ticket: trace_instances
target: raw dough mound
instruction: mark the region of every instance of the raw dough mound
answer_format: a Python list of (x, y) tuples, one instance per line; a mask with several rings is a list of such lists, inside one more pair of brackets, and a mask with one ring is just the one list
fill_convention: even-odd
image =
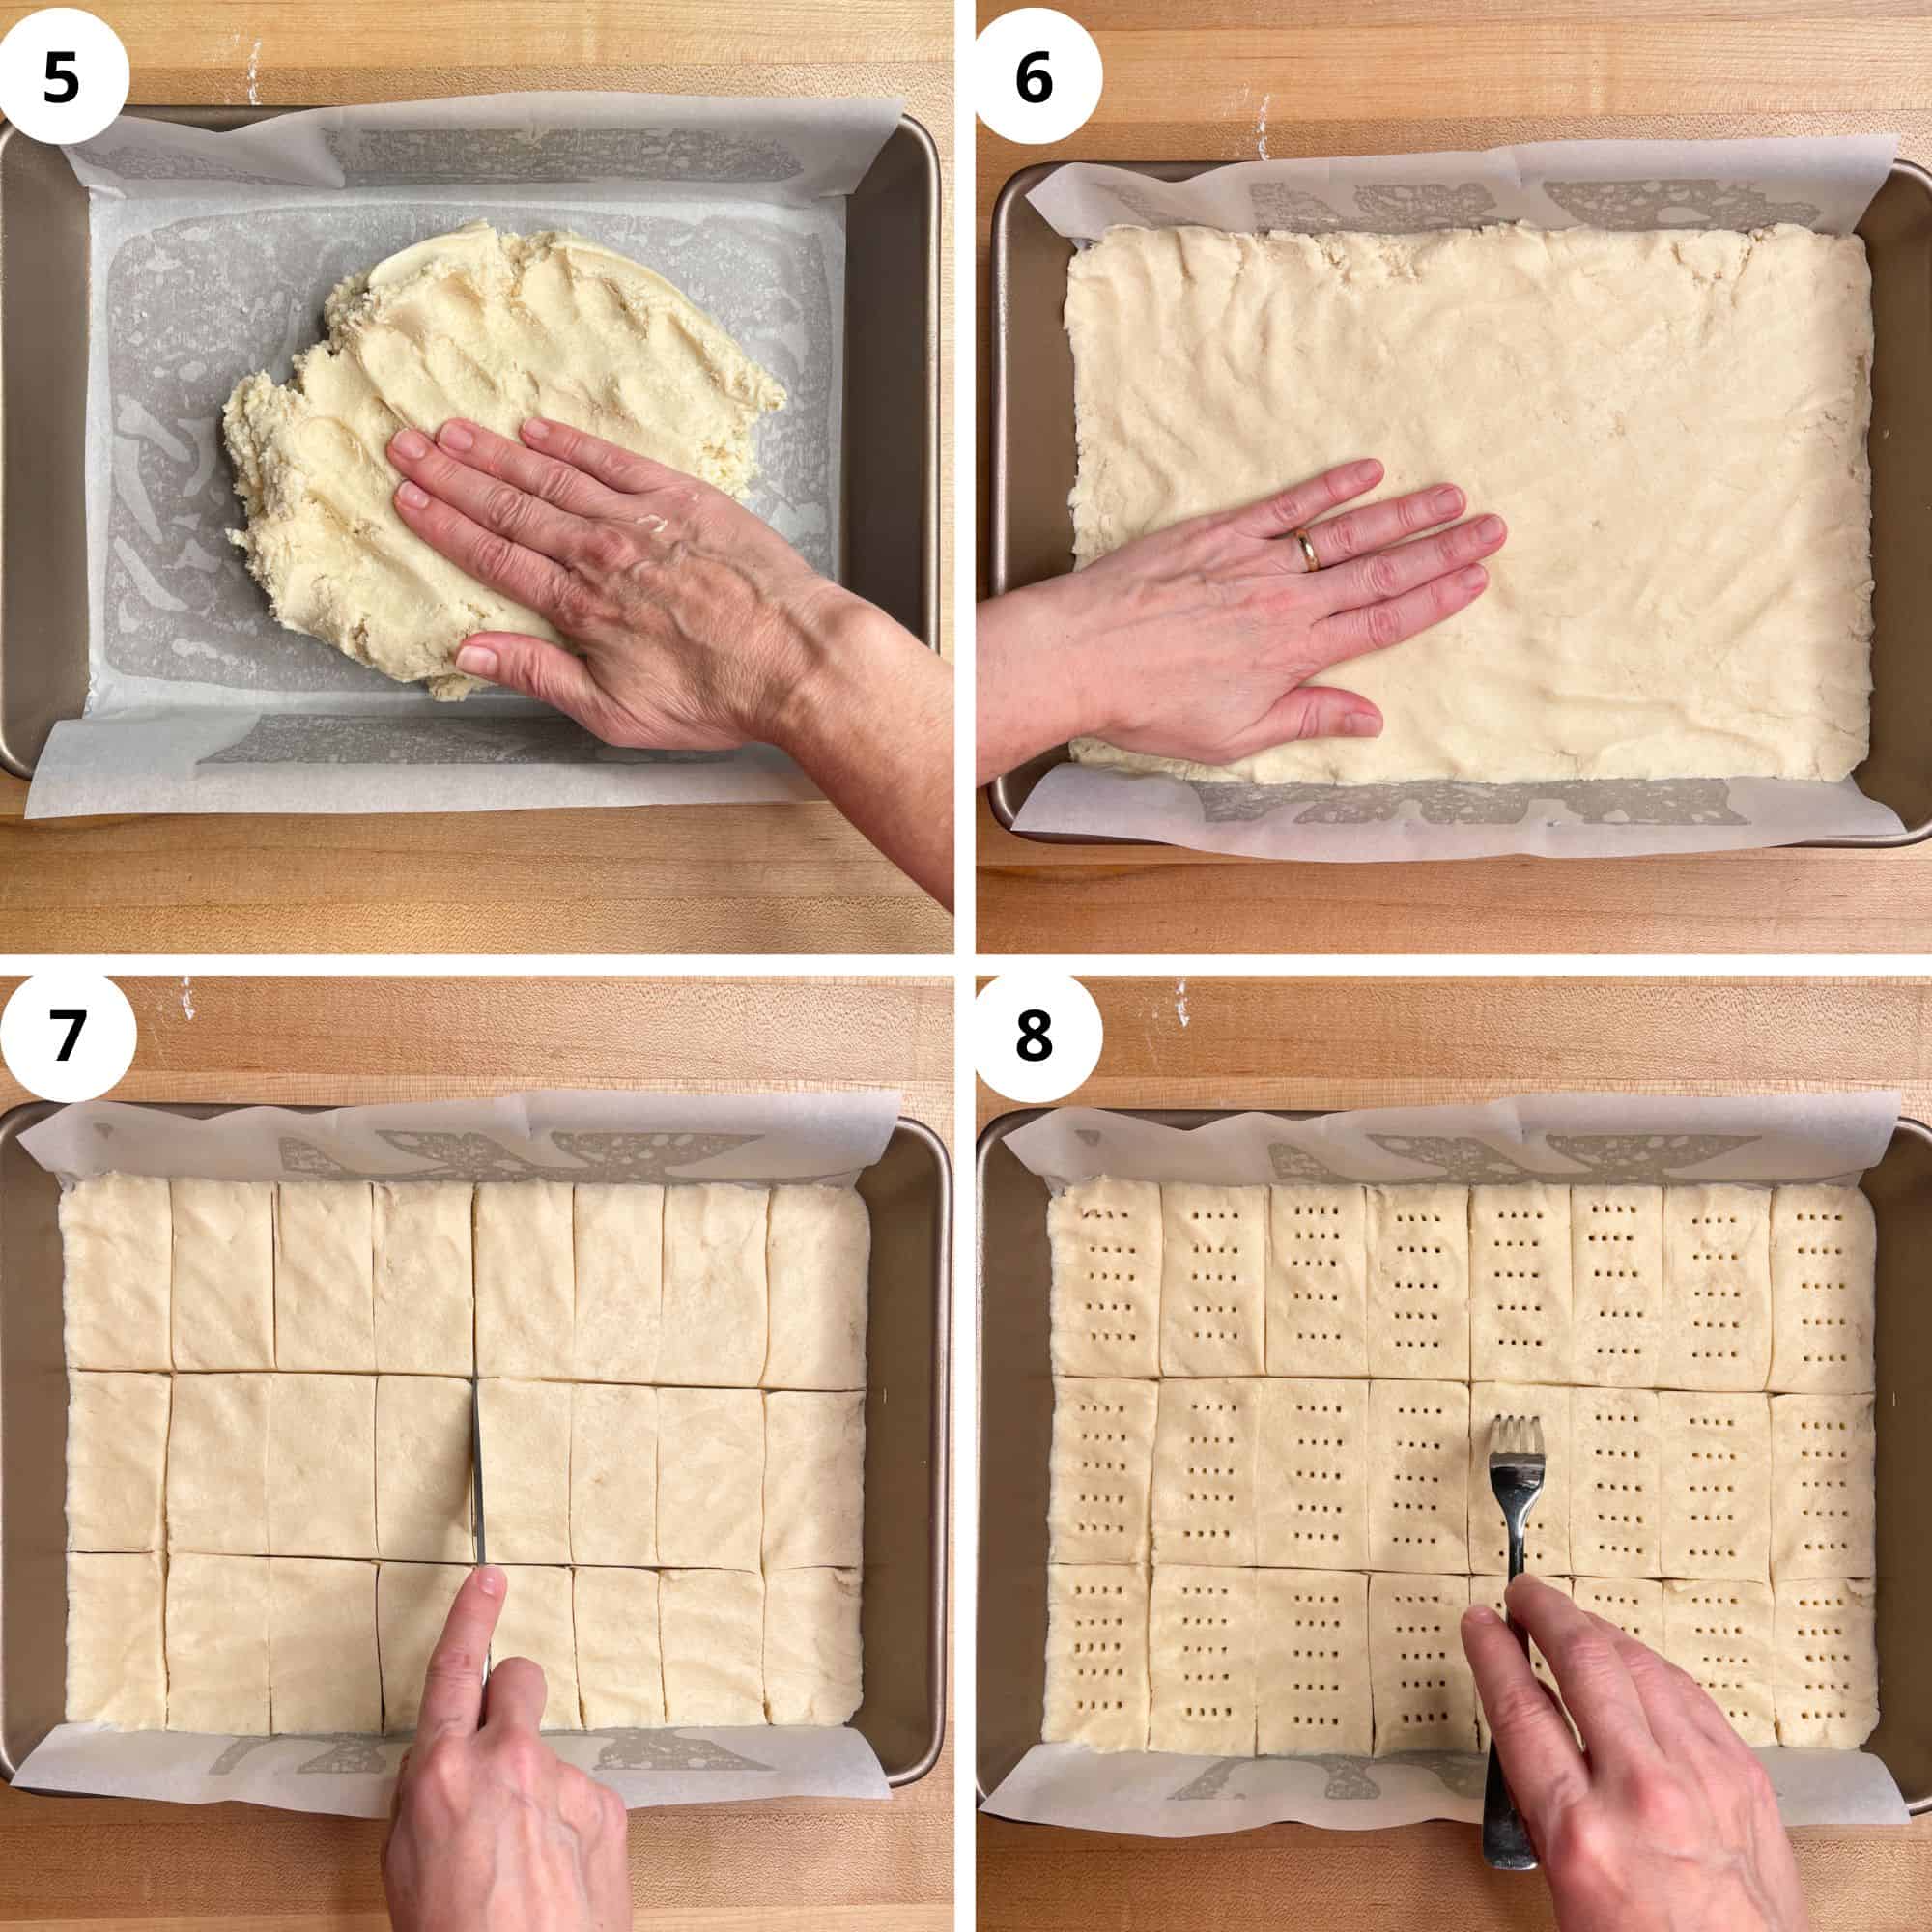
[(452, 668), (462, 639), (486, 628), (557, 638), (546, 620), (481, 584), (425, 546), (398, 518), (390, 497), (400, 479), (384, 455), (388, 439), (406, 424), (431, 434), (458, 414), (512, 438), (529, 415), (553, 417), (696, 476), (743, 499), (754, 475), (753, 433), (759, 414), (784, 406), (784, 388), (675, 287), (641, 265), (570, 231), (501, 235), (482, 220), (410, 246), (333, 289), (324, 307), (328, 338), (298, 356), (288, 384), (258, 372), (240, 383), (224, 410), (224, 428), (248, 527), (232, 532), (283, 627), (313, 636), (397, 680), (426, 680), (434, 697), (459, 699), (480, 685)]

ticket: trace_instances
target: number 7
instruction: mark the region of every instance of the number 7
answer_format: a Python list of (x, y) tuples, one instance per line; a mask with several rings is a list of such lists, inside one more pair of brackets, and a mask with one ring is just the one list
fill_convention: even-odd
[(50, 1009), (48, 1017), (54, 1021), (66, 1021), (71, 1023), (65, 1039), (56, 1055), (56, 1063), (66, 1063), (70, 1058), (88, 1015), (86, 1009)]

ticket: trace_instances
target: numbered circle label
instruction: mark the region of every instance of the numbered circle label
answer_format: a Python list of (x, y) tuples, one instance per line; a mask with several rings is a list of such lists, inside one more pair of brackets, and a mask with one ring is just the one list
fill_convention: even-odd
[(38, 1098), (66, 1102), (93, 1099), (110, 1091), (126, 1073), (134, 1056), (137, 1031), (133, 1009), (120, 988), (105, 976), (56, 972), (32, 976), (15, 990), (0, 1012), (0, 1057), (14, 1079)]
[(80, 143), (101, 132), (120, 113), (129, 94), (129, 57), (114, 29), (93, 14), (75, 8), (46, 8), (24, 16), (0, 41), (0, 111), (27, 136), (45, 143)]
[(1067, 14), (1047, 8), (1024, 8), (1002, 14), (980, 33), (976, 43), (972, 77), (977, 116), (994, 132), (1013, 142), (1037, 145), (1063, 140), (1086, 124), (1096, 108), (1104, 83), (1100, 51), (1086, 28)]
[(975, 1060), (980, 1078), (1002, 1096), (1026, 1103), (1040, 1103), (1062, 1098), (1088, 1079), (1097, 1063), (1103, 1041), (1102, 1018), (1093, 997), (1076, 979), (1046, 974), (1021, 973), (996, 977), (978, 994), (975, 1009)]

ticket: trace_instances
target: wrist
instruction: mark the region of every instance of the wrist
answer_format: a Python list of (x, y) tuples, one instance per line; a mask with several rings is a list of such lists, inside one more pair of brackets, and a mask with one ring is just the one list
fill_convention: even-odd
[(827, 582), (791, 613), (784, 642), (767, 678), (757, 717), (750, 723), (746, 735), (782, 750), (798, 763), (810, 764), (812, 748), (851, 720), (855, 707), (887, 686), (889, 662), (905, 648), (923, 649), (900, 626), (874, 606), (838, 585)]
[(977, 633), (980, 778), (986, 781), (1048, 749), (1083, 735), (1106, 735), (1119, 721), (1127, 694), (1119, 688), (1118, 664), (1107, 623), (1096, 618), (1095, 586), (1082, 573), (1071, 573), (1006, 593), (980, 606)]

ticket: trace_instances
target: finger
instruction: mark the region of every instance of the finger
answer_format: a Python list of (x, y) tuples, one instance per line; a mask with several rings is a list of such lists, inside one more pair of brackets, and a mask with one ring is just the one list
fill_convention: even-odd
[(1639, 1695), (1613, 1639), (1569, 1598), (1526, 1574), (1510, 1582), (1505, 1593), (1508, 1609), (1543, 1651), (1563, 1700), (1594, 1763), (1627, 1768), (1654, 1755), (1657, 1749)]
[(1330, 737), (1374, 737), (1382, 729), (1382, 715), (1375, 705), (1353, 693), (1333, 687), (1300, 684), (1281, 696), (1245, 735), (1233, 755), (1245, 757), (1256, 752), (1296, 740)]
[(526, 1657), (513, 1657), (500, 1661), (493, 1667), (484, 1693), (483, 1728), (494, 1735), (521, 1731), (533, 1734), (539, 1730), (547, 1700), (547, 1682), (543, 1668)]
[(1266, 538), (1282, 536), (1375, 487), (1384, 474), (1382, 465), (1375, 459), (1364, 459), (1338, 466), (1308, 481), (1232, 512), (1227, 526), (1241, 534)]
[(1316, 587), (1330, 613), (1395, 599), (1437, 578), (1473, 563), (1500, 549), (1508, 533), (1501, 517), (1487, 515), (1429, 537), (1376, 551), (1331, 570), (1324, 569)]
[(507, 1581), (501, 1569), (488, 1565), (476, 1567), (459, 1588), (427, 1665), (416, 1736), (419, 1745), (440, 1735), (473, 1733), (480, 1719), (484, 1663), (504, 1602)]
[(457, 654), (456, 666), (461, 670), (553, 706), (607, 741), (613, 726), (612, 704), (582, 659), (555, 644), (521, 634), (479, 633), (466, 639)]
[[(1364, 506), (1314, 524), (1306, 529), (1321, 568), (1327, 570), (1462, 515), (1466, 502), (1462, 490), (1445, 484)], [(1291, 567), (1306, 569), (1304, 558)], [(1293, 547), (1299, 559), (1299, 546)]]
[(1638, 1690), (1652, 1733), (1664, 1749), (1674, 1753), (1713, 1747), (1728, 1754), (1729, 1746), (1747, 1750), (1713, 1699), (1690, 1673), (1674, 1664), (1613, 1623), (1592, 1615), (1620, 1652)]
[(537, 450), (567, 463), (614, 492), (631, 495), (675, 483), (695, 484), (696, 480), (675, 469), (554, 419), (532, 418), (523, 424), (521, 433), (526, 442)]
[(1505, 1622), (1486, 1605), (1476, 1605), (1463, 1616), (1462, 1638), (1502, 1766), (1519, 1808), (1536, 1835), (1539, 1822), (1552, 1817), (1588, 1789), (1589, 1770), (1559, 1710), (1533, 1673), (1527, 1657)]
[(437, 434), (438, 446), (465, 465), (511, 484), (532, 496), (577, 515), (590, 517), (607, 516), (622, 508), (620, 496), (579, 469), (525, 446), (467, 419), (451, 418)]
[(389, 443), (390, 461), (414, 484), (431, 497), (454, 507), (486, 531), (550, 558), (569, 559), (580, 555), (594, 526), (585, 518), (560, 508), (508, 481), (497, 479), (444, 452), (414, 430), (403, 430)]
[(1389, 648), (1445, 620), (1474, 601), (1488, 587), (1488, 572), (1480, 565), (1471, 565), (1432, 581), (1396, 598), (1331, 614), (1319, 620), (1310, 634), (1321, 655), (1319, 669), (1366, 652)]
[(406, 525), (440, 554), (476, 580), (551, 618), (562, 605), (570, 575), (554, 559), (486, 528), (453, 505), (430, 494), (412, 480), (402, 483), (395, 495), (396, 509)]

